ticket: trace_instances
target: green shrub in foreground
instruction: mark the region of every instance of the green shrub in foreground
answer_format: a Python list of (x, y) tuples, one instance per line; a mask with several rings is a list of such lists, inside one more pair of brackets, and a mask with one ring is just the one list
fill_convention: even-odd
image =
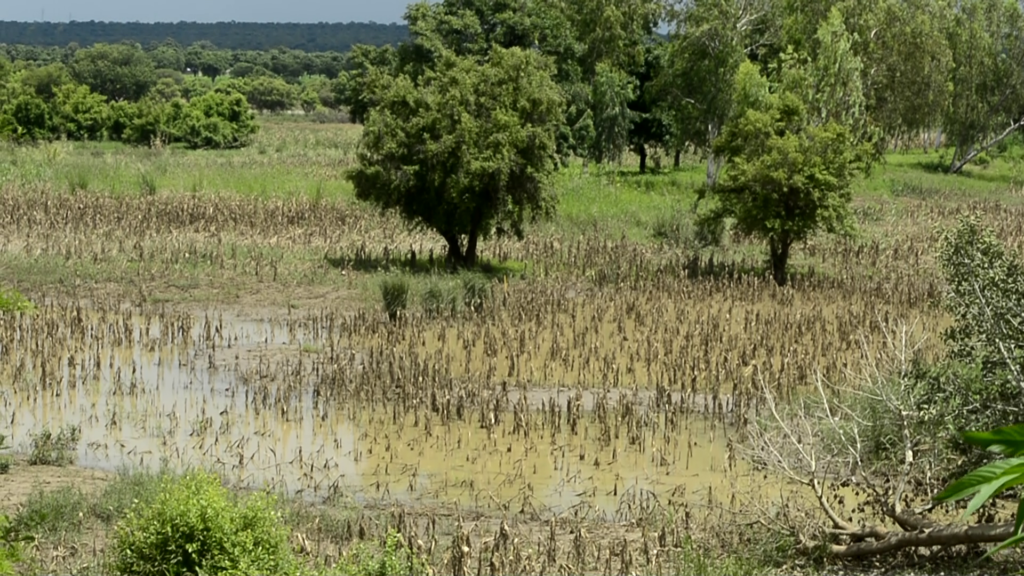
[(151, 503), (133, 507), (115, 529), (111, 565), (114, 573), (135, 576), (183, 576), (187, 574), (200, 574), (211, 576), (222, 574), (295, 574), (298, 570), (298, 563), (288, 543), (288, 533), (277, 510), (275, 499), (270, 495), (258, 494), (242, 499), (231, 494), (215, 474), (194, 471), (176, 479), (165, 479), (158, 495)]
[(0, 312), (28, 312), (34, 310), (34, 304), (23, 296), (20, 292), (13, 290), (4, 290), (0, 289)]

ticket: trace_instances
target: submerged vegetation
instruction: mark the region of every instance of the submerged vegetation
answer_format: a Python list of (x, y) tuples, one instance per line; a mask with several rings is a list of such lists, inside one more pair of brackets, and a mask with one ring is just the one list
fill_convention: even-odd
[[(654, 0), (482, 2), (448, 0), (408, 7), (409, 38), (395, 46), (354, 48), (334, 79), (297, 74), (286, 50), (270, 58), (235, 58), (210, 47), (103, 45), (62, 51), (60, 61), (0, 61), (0, 364), (0, 444), (19, 450), (0, 470), (0, 572), (376, 574), (749, 574), (842, 568), (987, 562), (1001, 572), (1020, 566), (1019, 427), (1022, 385), (1024, 162), (1024, 17), (1018, 4), (996, 0), (831, 2), (700, 0), (670, 6)], [(319, 123), (345, 114), (364, 126)]]

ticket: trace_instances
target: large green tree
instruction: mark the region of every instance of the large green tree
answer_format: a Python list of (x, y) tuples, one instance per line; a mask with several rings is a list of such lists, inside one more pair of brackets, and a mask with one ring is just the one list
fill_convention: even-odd
[(155, 84), (157, 79), (153, 62), (138, 46), (127, 44), (98, 44), (92, 48), (82, 49), (75, 52), (70, 68), (71, 73), (75, 80), (87, 86), (93, 91), (112, 100), (125, 100), (134, 101), (143, 97)]
[(767, 40), (770, 27), (766, 22), (772, 15), (770, 3), (750, 0), (693, 0), (674, 13), (675, 28), (670, 38), (662, 68), (652, 87), (670, 125), (675, 148), (692, 146), (707, 156), (707, 183), (712, 186), (717, 178), (721, 163), (711, 148), (733, 111), (736, 75), (741, 63), (757, 52)]
[(723, 180), (705, 190), (718, 202), (705, 218), (705, 224), (733, 220), (739, 233), (767, 241), (772, 275), (778, 285), (786, 285), (788, 278), (787, 269), (792, 247), (819, 231), (842, 232), (850, 226), (850, 185), (860, 159), (854, 139), (847, 127), (832, 120), (819, 124), (808, 110), (803, 98), (786, 91), (770, 92), (768, 81), (758, 73), (752, 64), (744, 63), (738, 75), (737, 92), (743, 95), (745, 108), (738, 111), (715, 143), (715, 152), (728, 160)]
[(953, 65), (951, 78), (952, 94), (944, 121), (946, 135), (955, 149), (950, 168), (950, 172), (958, 172), (978, 155), (1024, 127), (1024, 14), (1019, 3), (1002, 0), (964, 0), (957, 3), (948, 28)]
[(448, 53), (439, 55), (434, 64), (415, 79), (404, 74), (374, 82), (377, 106), (371, 111), (359, 143), (358, 165), (348, 175), (359, 199), (369, 201), (386, 210), (395, 210), (408, 220), (438, 232), (447, 243), (449, 260), (456, 265), (472, 266), (476, 263), (479, 241), (494, 231), (522, 235), (525, 222), (534, 217), (552, 212), (554, 203), (547, 179), (556, 166), (555, 134), (561, 121), (563, 101), (553, 78), (554, 68), (550, 61), (532, 50), (493, 48), (485, 60)]

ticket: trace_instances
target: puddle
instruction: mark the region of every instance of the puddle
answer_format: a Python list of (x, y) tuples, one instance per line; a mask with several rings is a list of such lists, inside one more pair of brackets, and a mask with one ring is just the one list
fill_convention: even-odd
[[(400, 410), (394, 406), (362, 407), (338, 398), (326, 403), (316, 391), (316, 377), (327, 369), (360, 370), (364, 354), (338, 346), (321, 323), (296, 319), (258, 320), (209, 314), (143, 316), (124, 310), (102, 312), (48, 308), (29, 318), (0, 318), (0, 428), (19, 449), (27, 449), (32, 434), (45, 426), (80, 425), (79, 465), (112, 470), (124, 465), (211, 466), (242, 486), (267, 487), (310, 496), (343, 495), (363, 499), (443, 503), (526, 512), (559, 511), (586, 505), (612, 518), (643, 494), (663, 500), (707, 497), (708, 490), (726, 490), (750, 482), (743, 464), (731, 458), (725, 427), (693, 414), (669, 426), (668, 416), (654, 412), (635, 418), (622, 417), (633, 408), (651, 411), (653, 393), (629, 391), (583, 392), (576, 399), (579, 412), (569, 416), (575, 390), (507, 390), (504, 405), (517, 408), (489, 414), (475, 408), (461, 418), (443, 419), (425, 408)], [(289, 384), (268, 385), (284, 373)]]

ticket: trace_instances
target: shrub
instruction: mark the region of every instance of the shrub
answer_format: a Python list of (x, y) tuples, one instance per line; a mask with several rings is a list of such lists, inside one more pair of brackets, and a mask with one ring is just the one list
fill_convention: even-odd
[[(0, 474), (8, 474), (13, 463), (13, 457), (5, 454), (0, 456)], [(7, 444), (6, 435), (0, 434), (0, 451), (9, 450), (11, 446)]]
[(274, 497), (260, 493), (243, 500), (232, 495), (215, 474), (194, 471), (176, 479), (165, 479), (157, 496), (150, 503), (133, 506), (125, 518), (116, 526), (112, 550), (112, 566), (114, 573), (136, 576), (182, 576), (188, 574), (295, 574), (299, 565), (288, 543), (288, 533), (282, 522)]
[[(7, 312), (29, 312), (35, 309), (33, 303), (26, 298), (19, 292), (15, 290), (0, 290), (0, 313)], [(3, 441), (0, 441), (0, 445), (2, 445)]]
[(179, 130), (181, 142), (191, 149), (222, 149), (239, 148), (249, 145), (258, 130), (254, 116), (245, 97), (236, 92), (210, 92), (194, 99), (188, 103), (188, 108), (182, 118)]
[(12, 576), (16, 573), (14, 564), (21, 560), (21, 549), (19, 539), (9, 519), (6, 515), (0, 514), (0, 576)]
[(338, 573), (343, 576), (420, 576), (430, 573), (426, 563), (412, 552), (404, 544), (402, 536), (394, 531), (389, 531), (382, 550), (378, 550), (373, 547), (362, 545), (358, 546), (350, 552), (337, 568)]
[(77, 447), (82, 435), (79, 426), (68, 425), (60, 429), (57, 434), (53, 434), (48, 428), (34, 435), (31, 441), (31, 450), (28, 460), (29, 465), (40, 465), (65, 466), (73, 464), (77, 458)]
[(397, 320), (400, 314), (406, 310), (408, 302), (409, 285), (406, 280), (400, 278), (384, 279), (380, 285), (380, 292), (385, 310), (389, 319), (393, 322)]
[(39, 537), (58, 538), (79, 533), (84, 525), (85, 515), (88, 510), (88, 500), (80, 490), (70, 485), (48, 491), (37, 489), (31, 493), (13, 520), (13, 530), (19, 534)]

